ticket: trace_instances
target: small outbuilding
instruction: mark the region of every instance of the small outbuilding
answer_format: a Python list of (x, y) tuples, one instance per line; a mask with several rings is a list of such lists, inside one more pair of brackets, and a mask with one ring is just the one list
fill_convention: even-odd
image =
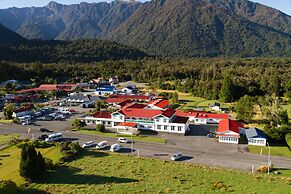
[(246, 129), (245, 131), (248, 142), (249, 145), (264, 146), (266, 146), (268, 138), (267, 137), (262, 130), (253, 127), (253, 128)]

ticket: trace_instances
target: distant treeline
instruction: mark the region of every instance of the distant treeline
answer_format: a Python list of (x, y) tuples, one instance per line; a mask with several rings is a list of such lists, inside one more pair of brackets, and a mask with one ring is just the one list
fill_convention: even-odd
[(140, 60), (125, 60), (115, 61), (111, 60), (107, 61), (92, 63), (80, 63), (73, 65), (69, 65), (65, 63), (52, 64), (30, 63), (21, 63), (23, 64), (4, 62), (0, 62), (0, 79), (5, 80), (9, 79), (28, 80), (34, 79), (37, 83), (43, 83), (53, 79), (58, 82), (85, 82), (98, 77), (107, 77), (116, 75), (125, 80), (131, 80), (139, 82), (146, 82), (156, 88), (169, 89), (174, 89), (184, 92), (190, 92), (197, 96), (203, 97), (209, 99), (218, 99), (221, 88), (224, 82), (228, 84), (231, 91), (232, 97), (231, 101), (234, 101), (245, 95), (254, 96), (261, 96), (275, 94), (278, 96), (291, 96), (291, 58), (253, 58), (249, 59), (233, 58), (229, 59), (223, 58), (213, 58), (211, 59), (162, 59)]
[(84, 40), (68, 41), (70, 42), (51, 40), (52, 41), (32, 40), (27, 40), (21, 41), (17, 43), (11, 44), (0, 44), (0, 60), (18, 62), (22, 63), (25, 62), (33, 62), (38, 61), (44, 63), (53, 63), (57, 62), (68, 63), (87, 63), (106, 60), (114, 60), (133, 59), (131, 60), (142, 59), (148, 55), (142, 52), (137, 49), (127, 46), (108, 41), (102, 40), (91, 40)]

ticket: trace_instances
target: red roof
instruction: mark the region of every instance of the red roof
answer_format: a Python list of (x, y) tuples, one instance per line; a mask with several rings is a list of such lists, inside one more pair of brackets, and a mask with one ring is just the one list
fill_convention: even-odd
[(164, 112), (160, 110), (144, 109), (128, 108), (124, 108), (126, 109), (122, 109), (118, 111), (120, 113), (126, 116), (131, 117), (148, 118), (152, 118), (156, 116), (160, 115)]
[(122, 126), (136, 128), (137, 127), (137, 123), (129, 122), (125, 122), (121, 123), (117, 126)]
[(122, 102), (118, 103), (118, 105), (122, 108), (129, 105), (134, 101), (130, 100), (125, 100)]
[(132, 108), (143, 109), (148, 105), (136, 103), (132, 103), (130, 104), (129, 104), (125, 107), (128, 108)]
[(30, 111), (35, 108), (34, 107), (34, 106), (35, 105), (31, 104), (25, 107), (20, 108), (15, 110), (14, 112), (17, 113), (23, 112)]
[(240, 128), (243, 128), (244, 127), (243, 124), (238, 122), (234, 120), (228, 119), (223, 119), (225, 120), (221, 120), (219, 123), (217, 132), (220, 133), (226, 132), (228, 131), (232, 131), (239, 134), (240, 132)]
[(123, 95), (113, 94), (108, 97), (113, 98), (121, 98), (125, 99), (140, 100), (150, 100), (151, 98), (151, 96), (141, 95)]
[(177, 110), (176, 113), (177, 116), (191, 117), (202, 118), (207, 118), (224, 119), (228, 119), (229, 117), (229, 115), (227, 114), (219, 114), (211, 113), (204, 111), (194, 111), (184, 112), (180, 110)]
[(110, 104), (111, 103), (121, 103), (127, 101), (126, 99), (122, 98), (107, 98), (105, 101), (105, 102)]
[(153, 100), (147, 103), (148, 105), (152, 105), (163, 109), (168, 107), (170, 104), (168, 100), (164, 99), (155, 99), (157, 100)]
[(111, 113), (103, 111), (98, 111), (100, 112), (96, 112), (90, 115), (93, 117), (96, 118), (111, 118)]
[(163, 111), (162, 115), (163, 115), (169, 118), (174, 114), (175, 114), (176, 111), (172, 109), (168, 108), (170, 109), (168, 109), (164, 111)]
[(187, 117), (176, 116), (172, 122), (175, 123), (185, 123), (183, 124), (188, 123), (186, 122), (190, 119)]

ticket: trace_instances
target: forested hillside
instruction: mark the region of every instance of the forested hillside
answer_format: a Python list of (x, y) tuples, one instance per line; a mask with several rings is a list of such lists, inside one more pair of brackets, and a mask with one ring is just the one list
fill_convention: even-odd
[(67, 42), (63, 41), (51, 41), (31, 40), (29, 41), (20, 42), (13, 44), (0, 44), (0, 60), (19, 62), (33, 62), (37, 61), (46, 63), (53, 62), (67, 62), (71, 63), (82, 62), (86, 63), (107, 60), (135, 59), (145, 58), (148, 55), (134, 48), (133, 48), (119, 44), (108, 41), (102, 40), (80, 40)]
[(260, 58), (246, 59), (234, 58), (228, 59), (215, 58), (211, 59), (189, 59), (181, 60), (177, 59), (143, 60), (106, 61), (95, 63), (69, 65), (65, 63), (53, 64), (41, 64), (37, 63), (27, 64), (19, 64), (4, 62), (0, 63), (0, 80), (12, 79), (29, 80), (33, 78), (40, 83), (45, 83), (50, 77), (60, 82), (66, 81), (71, 82), (83, 82), (98, 77), (108, 77), (116, 75), (125, 80), (133, 80), (139, 82), (146, 82), (157, 88), (168, 89), (176, 89), (183, 92), (189, 92), (195, 95), (209, 99), (219, 99), (219, 93), (225, 78), (231, 79), (232, 87), (232, 100), (236, 100), (245, 95), (256, 96), (261, 96), (275, 94), (279, 96), (287, 96), (291, 97), (291, 58)]

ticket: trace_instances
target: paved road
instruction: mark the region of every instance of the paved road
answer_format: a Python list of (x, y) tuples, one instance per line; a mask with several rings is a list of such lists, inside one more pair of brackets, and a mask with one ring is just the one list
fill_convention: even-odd
[[(258, 166), (267, 162), (267, 155), (257, 155), (246, 152), (246, 145), (240, 145), (222, 144), (213, 139), (206, 138), (205, 136), (184, 136), (165, 134), (161, 134), (167, 139), (168, 143), (164, 144), (140, 142), (136, 142), (133, 146), (134, 150), (133, 154), (137, 156), (138, 152), (141, 156), (152, 157), (168, 160), (173, 153), (181, 152), (187, 157), (184, 157), (183, 162), (188, 162), (197, 164), (221, 167), (225, 168), (245, 170), (250, 171), (252, 165)], [(103, 137), (75, 132), (69, 131), (70, 126), (70, 122), (51, 121), (49, 122), (42, 122), (36, 126), (31, 126), (31, 135), (36, 137), (40, 135), (39, 128), (42, 127), (46, 127), (50, 129), (55, 129), (54, 132), (61, 131), (65, 138), (83, 143), (91, 140), (98, 142), (105, 140), (110, 144), (117, 143), (117, 139), (115, 138)], [(27, 137), (27, 126), (22, 126), (11, 124), (0, 124), (0, 134), (5, 134), (18, 133), (23, 137)], [(271, 159), (274, 165), (279, 168), (284, 168), (291, 169), (291, 158), (278, 157), (272, 156)], [(126, 151), (130, 153), (131, 151), (131, 144), (124, 145)]]

